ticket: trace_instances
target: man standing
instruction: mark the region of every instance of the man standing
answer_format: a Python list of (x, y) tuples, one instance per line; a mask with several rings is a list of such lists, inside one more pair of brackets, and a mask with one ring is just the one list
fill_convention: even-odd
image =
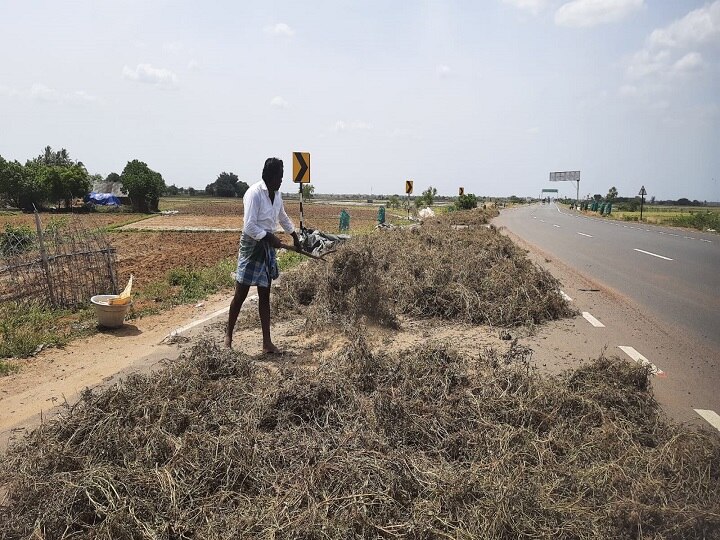
[(277, 278), (279, 274), (275, 249), (281, 246), (280, 240), (273, 234), (279, 222), (285, 232), (291, 234), (296, 249), (300, 249), (300, 241), (293, 224), (285, 211), (279, 190), (284, 172), (282, 159), (268, 158), (265, 162), (261, 180), (248, 189), (243, 197), (244, 211), (244, 224), (239, 249), (234, 296), (230, 306), (228, 323), (224, 345), (231, 348), (234, 327), (241, 308), (251, 286), (257, 286), (258, 296), (258, 306), (263, 338), (263, 352), (272, 354), (280, 352), (271, 341), (270, 330), (270, 289), (272, 280)]

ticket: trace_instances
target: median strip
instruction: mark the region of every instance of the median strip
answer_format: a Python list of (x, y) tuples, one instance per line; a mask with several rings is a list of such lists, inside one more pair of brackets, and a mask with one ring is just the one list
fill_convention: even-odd
[(582, 316), (592, 325), (597, 328), (603, 328), (606, 326), (588, 312), (582, 312)]
[(666, 373), (658, 368), (651, 362), (645, 357), (632, 347), (628, 346), (618, 346), (622, 351), (626, 353), (629, 357), (640, 364), (645, 367), (650, 367), (650, 372), (659, 377), (665, 377)]
[(711, 410), (694, 409), (696, 413), (700, 415), (704, 419), (712, 426), (720, 432), (720, 416), (715, 412)]
[(634, 248), (634, 250), (639, 252), (669, 261), (673, 261), (673, 259), (660, 255), (650, 252), (636, 248)]

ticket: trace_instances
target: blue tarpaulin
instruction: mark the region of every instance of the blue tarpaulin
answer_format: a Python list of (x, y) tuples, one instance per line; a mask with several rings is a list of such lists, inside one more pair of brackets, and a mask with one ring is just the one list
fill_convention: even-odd
[(85, 202), (89, 202), (98, 205), (120, 206), (121, 204), (120, 200), (116, 196), (111, 193), (103, 193), (91, 192), (84, 198)]

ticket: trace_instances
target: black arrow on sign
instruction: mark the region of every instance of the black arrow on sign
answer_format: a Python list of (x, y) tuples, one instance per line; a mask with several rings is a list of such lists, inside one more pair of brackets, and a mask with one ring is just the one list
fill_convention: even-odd
[(297, 182), (301, 182), (305, 174), (308, 169), (308, 165), (306, 163), (303, 158), (302, 153), (298, 152), (295, 152), (294, 155), (300, 166), (298, 173), (294, 181)]

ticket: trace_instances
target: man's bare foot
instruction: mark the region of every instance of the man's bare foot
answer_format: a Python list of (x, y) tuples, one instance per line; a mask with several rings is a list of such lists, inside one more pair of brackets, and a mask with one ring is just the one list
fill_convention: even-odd
[(226, 336), (224, 340), (224, 346), (228, 348), (232, 348), (232, 337), (226, 335)]
[(281, 351), (275, 345), (271, 343), (269, 346), (263, 346), (263, 353), (266, 354), (279, 354)]

